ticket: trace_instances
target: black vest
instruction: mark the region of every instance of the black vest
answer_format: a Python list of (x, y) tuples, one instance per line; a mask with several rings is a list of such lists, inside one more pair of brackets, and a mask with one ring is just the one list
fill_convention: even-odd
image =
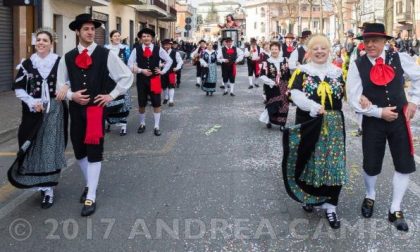
[(171, 53), (169, 55), (172, 60), (173, 61), (171, 66), (170, 71), (167, 72), (172, 72), (175, 67), (176, 69), (177, 64), (176, 55), (177, 50), (176, 49), (172, 49)]
[(80, 54), (77, 48), (73, 49), (65, 55), (65, 59), (69, 77), (72, 92), (76, 92), (83, 89), (88, 89), (84, 94), (90, 95), (90, 104), (93, 104), (94, 97), (95, 97), (99, 94), (107, 94), (111, 92), (115, 87), (115, 82), (113, 82), (109, 76), (109, 71), (107, 67), (107, 63), (109, 52), (109, 50), (99, 45), (97, 45), (95, 49), (91, 55), (92, 61), (92, 65), (86, 70), (80, 68), (76, 66), (75, 61), (76, 56)]
[(406, 96), (404, 90), (404, 76), (403, 78), (404, 71), (403, 71), (398, 53), (386, 52), (385, 64), (389, 65), (394, 68), (395, 73), (395, 77), (391, 82), (384, 86), (378, 86), (372, 83), (370, 79), (370, 72), (373, 66), (366, 54), (355, 61), (359, 71), (362, 82), (363, 88), (363, 95), (367, 97), (371, 102), (379, 107), (397, 106), (397, 110), (401, 111), (403, 107), (407, 102)]
[[(153, 46), (152, 56), (148, 58), (144, 57), (144, 53), (143, 49), (142, 44), (140, 44), (135, 46), (136, 52), (136, 58), (137, 66), (142, 69), (148, 69), (152, 71), (154, 73), (154, 68), (159, 68), (160, 58), (159, 53), (160, 49), (161, 48), (156, 45)], [(150, 84), (150, 77), (148, 77), (138, 72), (137, 77), (137, 81), (140, 85), (140, 83), (145, 84)]]
[(209, 57), (210, 59), (210, 64), (211, 62), (213, 64), (217, 62), (217, 56), (215, 51), (211, 52), (213, 53), (204, 52), (202, 56), (203, 60), (207, 63), (209, 62)]
[[(223, 47), (222, 50), (223, 57), (224, 59), (228, 59), (229, 60), (228, 64), (230, 64), (235, 63), (237, 58), (237, 54), (236, 47), (234, 46), (231, 48), (235, 51), (234, 52), (233, 54), (228, 54), (227, 51), (227, 47)], [(226, 64), (225, 62), (224, 64)]]
[(304, 64), (304, 57), (306, 53), (305, 48), (304, 50), (303, 46), (302, 46), (297, 49), (298, 51), (298, 61), (300, 64)]
[[(283, 57), (288, 58), (290, 58), (290, 56), (293, 51), (292, 52), (288, 52), (287, 49), (287, 45), (286, 43), (282, 43), (282, 49)], [(296, 46), (296, 43), (294, 42), (293, 41), (292, 45), (295, 49)]]
[[(247, 59), (247, 63), (250, 64), (252, 63), (252, 58), (251, 60), (253, 52), (251, 52), (251, 46), (249, 46), (247, 47), (249, 52), (250, 52), (250, 55)], [(261, 47), (257, 46), (257, 54), (260, 55), (260, 48)]]

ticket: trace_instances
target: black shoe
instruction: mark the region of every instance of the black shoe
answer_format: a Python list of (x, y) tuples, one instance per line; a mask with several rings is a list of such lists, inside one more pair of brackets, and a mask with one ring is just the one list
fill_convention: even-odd
[(236, 95), (234, 93), (230, 93), (230, 97), (231, 95), (232, 97)]
[(88, 187), (85, 187), (83, 192), (80, 198), (80, 203), (84, 204), (83, 203), (85, 202), (88, 191)]
[(407, 222), (406, 222), (402, 211), (397, 211), (392, 214), (391, 213), (390, 211), (388, 214), (388, 220), (398, 229), (396, 230), (407, 232), (409, 231), (409, 228)]
[(164, 99), (163, 104), (167, 104), (168, 102), (168, 100), (166, 99)]
[(169, 102), (168, 106), (171, 107), (175, 106), (174, 105), (174, 102)]
[(53, 205), (54, 201), (53, 203), (53, 197), (50, 196), (45, 194), (45, 192), (43, 192), (41, 193), (42, 197), (41, 206), (42, 209), (47, 209), (49, 208)]
[(121, 128), (120, 132), (120, 136), (125, 136), (127, 133), (126, 129), (122, 128)]
[(142, 124), (141, 124), (138, 129), (137, 132), (139, 134), (141, 134), (145, 132), (146, 126)]
[(254, 84), (254, 85), (257, 89), (259, 86), (258, 84)]
[(271, 123), (267, 123), (266, 126), (268, 129), (272, 128), (272, 124)]
[(373, 214), (374, 206), (374, 200), (367, 198), (366, 197), (363, 201), (361, 209), (362, 216), (366, 218), (370, 218)]
[(200, 87), (200, 84), (198, 83), (196, 83), (196, 87)]
[(223, 95), (227, 95), (228, 93), (226, 90), (223, 94)]
[(340, 220), (338, 220), (337, 214), (335, 212), (329, 213), (326, 212), (326, 217), (328, 221), (331, 228), (336, 229), (340, 228)]
[(303, 207), (302, 208), (305, 212), (312, 213), (314, 209), (313, 205), (306, 204), (301, 206)]
[(111, 131), (111, 124), (108, 124), (105, 131), (108, 133)]
[(85, 200), (81, 213), (81, 216), (86, 217), (91, 215), (95, 213), (96, 209), (96, 202), (91, 201), (93, 200), (86, 199), (88, 200)]
[(160, 136), (161, 134), (160, 130), (157, 128), (155, 128), (154, 131), (154, 135), (156, 136)]
[(251, 85), (247, 88), (249, 89), (253, 89), (253, 86)]
[(222, 89), (225, 89), (225, 86), (223, 85), (219, 87)]

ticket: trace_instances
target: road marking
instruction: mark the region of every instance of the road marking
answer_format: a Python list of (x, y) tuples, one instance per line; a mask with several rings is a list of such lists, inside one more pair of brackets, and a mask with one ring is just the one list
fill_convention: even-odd
[[(420, 198), (420, 186), (419, 186), (414, 182), (411, 179), (410, 181), (410, 186), (408, 188), (413, 194), (419, 198)], [(348, 118), (352, 121), (358, 125), (358, 121), (354, 118), (354, 116), (349, 115), (345, 117)], [(420, 164), (420, 157), (418, 155), (414, 154), (414, 159), (416, 163)]]
[(218, 124), (215, 125), (204, 133), (206, 134), (204, 135), (208, 136), (212, 134), (213, 133), (217, 132), (222, 126)]

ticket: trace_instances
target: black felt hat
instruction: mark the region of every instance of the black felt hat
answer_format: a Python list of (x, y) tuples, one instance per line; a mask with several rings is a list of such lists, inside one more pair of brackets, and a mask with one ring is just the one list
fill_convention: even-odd
[(171, 44), (172, 46), (173, 42), (171, 39), (164, 39), (161, 43), (162, 45), (167, 44)]
[(309, 30), (305, 30), (303, 31), (302, 31), (300, 36), (298, 37), (301, 38), (306, 38), (312, 35), (312, 32)]
[(393, 38), (393, 37), (386, 34), (385, 28), (384, 24), (380, 23), (368, 23), (364, 28), (363, 34), (362, 35), (357, 37), (356, 39), (362, 40), (369, 37), (382, 37), (387, 39), (388, 40)]
[(154, 39), (155, 35), (156, 35), (154, 30), (149, 28), (144, 28), (138, 32), (137, 37), (140, 38), (141, 38), (143, 34), (148, 34), (152, 36)]
[(93, 19), (92, 18), (91, 14), (84, 13), (77, 16), (76, 17), (74, 21), (73, 21), (69, 24), (69, 28), (73, 31), (78, 30), (86, 23), (93, 23), (96, 29), (102, 25), (102, 23)]

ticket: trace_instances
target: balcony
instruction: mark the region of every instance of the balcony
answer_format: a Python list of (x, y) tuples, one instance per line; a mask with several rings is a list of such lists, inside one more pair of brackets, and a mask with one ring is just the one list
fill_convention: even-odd
[(177, 20), (177, 13), (176, 9), (172, 8), (174, 7), (169, 7), (169, 11), (165, 17), (159, 18), (160, 20), (164, 21), (168, 21), (173, 22)]
[(112, 1), (117, 2), (121, 4), (132, 5), (137, 5), (146, 4), (146, 0), (114, 0)]
[(409, 11), (405, 12), (397, 14), (396, 13), (395, 19), (398, 23), (403, 24), (412, 23), (412, 21), (411, 12)]
[[(167, 9), (167, 5), (161, 1), (159, 0), (147, 0), (145, 4), (138, 3), (137, 5), (133, 5), (133, 6), (138, 11), (147, 15), (154, 16), (159, 19), (166, 18), (168, 15)], [(145, 2), (143, 1), (138, 1), (141, 2)]]
[(68, 0), (69, 2), (73, 2), (77, 4), (80, 4), (88, 6), (108, 6), (110, 2), (110, 0)]

